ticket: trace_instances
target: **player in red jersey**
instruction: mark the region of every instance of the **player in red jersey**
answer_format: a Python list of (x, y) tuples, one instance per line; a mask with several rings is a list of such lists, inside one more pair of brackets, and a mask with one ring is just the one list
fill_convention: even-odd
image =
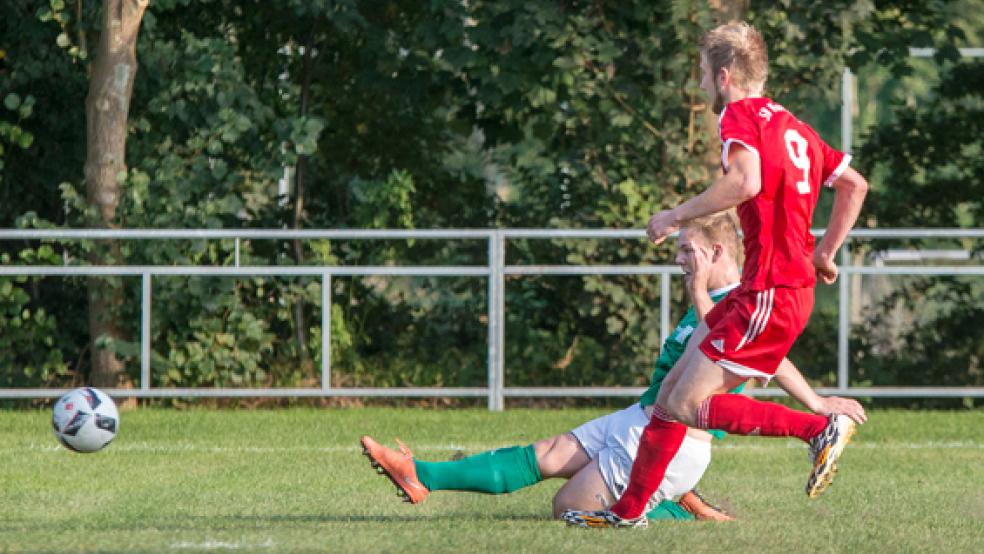
[[(647, 236), (658, 245), (686, 220), (736, 207), (744, 234), (746, 259), (740, 286), (715, 306), (665, 380), (650, 421), (644, 431), (627, 490), (610, 510), (597, 512), (568, 511), (562, 516), (569, 524), (586, 527), (643, 527), (645, 502), (662, 482), (667, 464), (678, 449), (688, 426), (704, 429), (714, 428), (737, 434), (798, 437), (809, 444), (813, 465), (806, 493), (815, 498), (830, 484), (839, 457), (854, 431), (853, 421), (843, 416), (824, 417), (724, 392), (753, 377), (767, 383), (807, 322), (813, 306), (813, 290), (817, 279), (831, 285), (839, 273), (833, 258), (857, 219), (867, 188), (866, 180), (849, 166), (850, 156), (830, 148), (812, 129), (774, 101), (762, 96), (768, 65), (766, 46), (760, 34), (746, 23), (722, 25), (706, 33), (700, 42), (702, 89), (707, 93), (720, 117), (723, 174), (703, 194), (650, 218)], [(821, 186), (833, 187), (835, 196), (828, 229), (816, 248), (810, 226)]]

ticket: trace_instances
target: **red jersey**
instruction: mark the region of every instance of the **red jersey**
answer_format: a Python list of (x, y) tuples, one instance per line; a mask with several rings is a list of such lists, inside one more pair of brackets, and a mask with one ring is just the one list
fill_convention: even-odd
[(775, 287), (811, 287), (815, 285), (815, 269), (812, 263), (814, 241), (810, 228), (821, 185), (830, 186), (848, 166), (851, 156), (835, 150), (826, 144), (810, 126), (798, 120), (782, 106), (765, 97), (751, 97), (727, 104), (720, 117), (719, 130), (722, 143), (722, 163), (724, 171), (728, 171), (728, 153), (732, 143), (738, 143), (759, 156), (761, 171), (761, 190), (755, 197), (740, 204), (737, 209), (744, 237), (745, 260), (741, 288), (745, 290), (764, 290)]

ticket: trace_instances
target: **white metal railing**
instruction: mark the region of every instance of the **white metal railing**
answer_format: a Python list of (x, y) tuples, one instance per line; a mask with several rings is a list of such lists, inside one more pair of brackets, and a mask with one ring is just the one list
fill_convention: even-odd
[[(660, 275), (660, 336), (665, 338), (670, 331), (670, 278), (681, 271), (674, 265), (505, 265), (506, 240), (527, 239), (646, 239), (644, 230), (525, 229), (361, 230), (80, 230), (60, 229), (26, 230), (0, 229), (0, 240), (234, 240), (234, 266), (0, 266), (0, 276), (128, 276), (141, 278), (141, 369), (138, 389), (106, 389), (112, 396), (125, 397), (487, 397), (489, 410), (503, 410), (505, 397), (569, 397), (638, 396), (644, 389), (636, 387), (506, 387), (504, 375), (504, 317), (506, 306), (504, 289), (505, 275)], [(322, 347), (321, 386), (316, 388), (151, 388), (150, 347), (153, 278), (162, 276), (250, 277), (255, 276), (314, 276), (322, 279)], [(467, 276), (488, 278), (488, 374), (486, 387), (444, 388), (440, 387), (356, 388), (331, 386), (331, 279), (336, 276)], [(467, 266), (241, 266), (239, 253), (242, 240), (294, 240), (440, 239), (445, 240), (485, 240), (488, 245), (488, 264)], [(947, 275), (984, 276), (984, 266), (851, 266), (851, 240), (927, 238), (984, 238), (984, 229), (885, 229), (852, 231), (842, 253), (839, 287), (838, 360), (837, 387), (819, 389), (820, 393), (875, 397), (984, 397), (984, 387), (849, 387), (848, 340), (850, 329), (850, 275)], [(62, 395), (63, 389), (0, 388), (0, 398), (41, 398)], [(753, 394), (767, 396), (784, 394), (776, 389), (754, 389)]]

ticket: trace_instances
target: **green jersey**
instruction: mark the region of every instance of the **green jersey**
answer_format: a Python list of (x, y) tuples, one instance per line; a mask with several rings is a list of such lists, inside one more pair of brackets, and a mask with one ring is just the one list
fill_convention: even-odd
[[(697, 327), (699, 322), (694, 307), (691, 306), (680, 321), (677, 326), (664, 341), (659, 356), (656, 361), (650, 385), (640, 398), (640, 404), (644, 407), (654, 404), (658, 395), (661, 385), (666, 376), (683, 353), (691, 335)], [(711, 299), (715, 304), (722, 299), (732, 290), (737, 287), (738, 283), (709, 292)], [(716, 438), (722, 439), (727, 433), (717, 430), (708, 431)], [(737, 393), (743, 389), (744, 383), (730, 392)]]

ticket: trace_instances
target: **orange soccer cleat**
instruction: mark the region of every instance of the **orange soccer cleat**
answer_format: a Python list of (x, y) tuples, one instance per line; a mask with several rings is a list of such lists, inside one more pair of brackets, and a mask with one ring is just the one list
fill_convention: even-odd
[(379, 473), (387, 476), (397, 488), (397, 494), (407, 502), (414, 504), (418, 504), (428, 497), (430, 491), (418, 480), (412, 453), (398, 438), (399, 452), (393, 450), (380, 444), (368, 436), (363, 436), (360, 441), (363, 447), (363, 454), (369, 458), (371, 464)]
[(733, 521), (735, 518), (720, 508), (711, 504), (701, 495), (694, 489), (681, 496), (677, 502), (681, 507), (694, 516), (696, 520), (715, 521)]

